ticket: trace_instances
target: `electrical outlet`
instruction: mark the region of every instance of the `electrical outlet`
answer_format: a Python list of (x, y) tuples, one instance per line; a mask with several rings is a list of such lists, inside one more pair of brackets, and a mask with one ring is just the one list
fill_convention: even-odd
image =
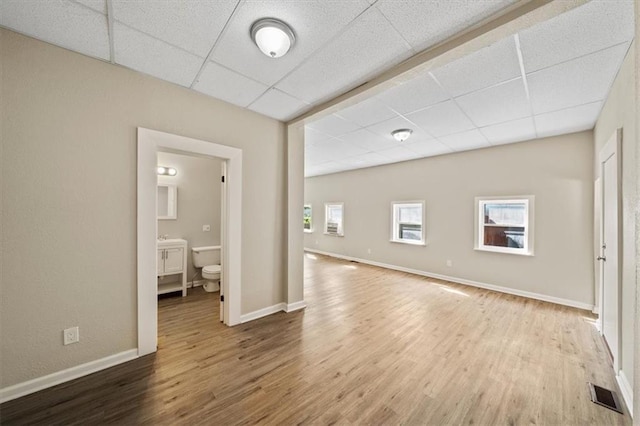
[(368, 255), (369, 254), (373, 253), (372, 252), (372, 251), (369, 247), (367, 250)]
[(452, 260), (447, 260), (446, 262), (446, 266), (448, 267), (452, 267), (453, 263), (452, 264)]
[(318, 245), (318, 240), (315, 240), (315, 244)]
[(202, 227), (202, 231), (205, 232), (211, 231), (210, 230), (210, 225), (203, 225)]
[(63, 331), (64, 345), (67, 345), (80, 342), (79, 341), (79, 328), (77, 325), (76, 327), (68, 328)]

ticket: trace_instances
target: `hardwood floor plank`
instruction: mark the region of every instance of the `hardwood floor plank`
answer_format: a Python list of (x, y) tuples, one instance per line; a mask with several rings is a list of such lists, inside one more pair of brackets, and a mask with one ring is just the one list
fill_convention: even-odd
[(22, 424), (215, 425), (372, 424), (439, 425), (444, 424), (631, 425), (629, 414), (621, 415), (589, 402), (587, 380), (615, 390), (615, 379), (601, 338), (595, 329), (593, 314), (576, 309), (307, 253), (305, 257), (305, 297), (308, 307), (303, 311), (275, 314), (231, 329), (219, 323), (218, 294), (192, 289), (187, 297), (164, 297), (159, 300), (159, 352), (1, 405), (0, 422), (4, 425)]

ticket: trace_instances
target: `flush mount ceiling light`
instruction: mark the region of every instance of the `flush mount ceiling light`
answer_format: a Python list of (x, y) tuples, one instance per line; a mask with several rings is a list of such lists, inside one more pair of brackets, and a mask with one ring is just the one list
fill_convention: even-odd
[(160, 175), (164, 175), (173, 176), (177, 175), (177, 170), (174, 168), (170, 167), (158, 166), (157, 169), (157, 174)]
[(391, 134), (398, 142), (402, 142), (409, 138), (413, 132), (413, 130), (411, 129), (398, 129), (393, 131), (392, 130)]
[(266, 55), (272, 58), (277, 58), (286, 54), (295, 43), (295, 35), (289, 26), (283, 22), (272, 18), (263, 18), (253, 23), (250, 32), (252, 38), (261, 51)]

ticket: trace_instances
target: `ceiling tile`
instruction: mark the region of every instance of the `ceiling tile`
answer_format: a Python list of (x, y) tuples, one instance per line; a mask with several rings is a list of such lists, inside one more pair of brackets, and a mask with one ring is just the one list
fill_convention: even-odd
[(108, 14), (107, 13), (107, 9), (106, 0), (72, 0), (78, 3), (82, 4), (104, 15)]
[(237, 0), (195, 1), (173, 0), (135, 0), (111, 0), (114, 18), (119, 21), (133, 28), (204, 58), (208, 55), (225, 24), (237, 4)]
[(308, 102), (318, 102), (332, 98), (354, 87), (411, 56), (411, 52), (405, 42), (375, 7), (371, 7), (343, 32), (275, 86), (280, 89)]
[(531, 107), (527, 98), (522, 78), (514, 80), (456, 98), (455, 100), (461, 108), (476, 125), (480, 127), (525, 117), (531, 115)]
[(331, 114), (307, 125), (311, 128), (331, 136), (339, 136), (346, 133), (354, 131), (360, 128), (358, 125), (344, 119), (337, 115)]
[(331, 138), (332, 137), (307, 126), (305, 126), (304, 134), (305, 142), (305, 148), (311, 145), (315, 145)]
[(553, 19), (543, 22), (520, 33), (521, 48), (526, 72), (531, 72), (594, 52), (624, 42), (632, 40), (634, 36), (634, 8), (632, 0), (603, 1), (599, 0), (592, 0)]
[(325, 143), (306, 147), (305, 158), (305, 162), (311, 165), (315, 165), (323, 163), (334, 160), (338, 155), (333, 151), (334, 146), (330, 146), (331, 149), (327, 149), (324, 145), (330, 141), (325, 141)]
[(370, 152), (357, 156), (346, 158), (338, 161), (347, 166), (355, 168), (359, 168), (370, 167), (382, 164), (388, 163), (389, 159), (379, 154), (380, 153)]
[[(338, 3), (320, 0), (290, 1), (273, 0), (254, 0), (241, 3), (233, 17), (227, 29), (221, 37), (213, 53), (213, 60), (267, 85), (273, 85), (326, 43), (369, 6), (365, 0), (347, 1)], [(251, 24), (263, 17), (276, 17), (289, 25), (296, 36), (295, 44), (287, 55), (276, 59), (268, 58), (257, 48), (250, 36)], [(296, 93), (284, 90), (289, 93)]]
[(309, 108), (308, 104), (280, 91), (272, 88), (267, 91), (259, 98), (249, 106), (249, 109), (254, 111), (281, 121), (287, 121), (296, 117)]
[(608, 93), (613, 80), (627, 51), (627, 44), (620, 45), (558, 65), (538, 71), (527, 76), (534, 114), (539, 114), (567, 108), (605, 99)]
[(363, 127), (389, 119), (395, 116), (397, 114), (375, 98), (370, 98), (340, 111), (338, 115)]
[(410, 150), (403, 146), (395, 146), (395, 147), (380, 151), (377, 153), (394, 161), (404, 161), (421, 157), (416, 153), (414, 151)]
[(527, 140), (531, 140), (536, 138), (536, 131), (534, 125), (533, 117), (528, 117), (526, 118), (510, 121), (481, 128), (481, 131), (486, 137), (491, 145), (496, 145), (517, 142)]
[(368, 130), (382, 137), (391, 143), (396, 144), (397, 142), (390, 133), (396, 129), (408, 128), (414, 131), (408, 140), (413, 141), (432, 139), (432, 136), (414, 123), (400, 116), (397, 116), (393, 118), (367, 127)]
[(190, 86), (203, 63), (204, 59), (191, 54), (116, 22), (114, 26), (114, 40), (115, 62), (122, 65), (133, 69), (186, 87)]
[(594, 126), (602, 108), (602, 101), (592, 103), (549, 113), (538, 115), (534, 117), (539, 137), (544, 137), (575, 132), (592, 129)]
[(334, 159), (341, 159), (358, 155), (364, 154), (369, 151), (354, 144), (346, 142), (342, 140), (335, 139), (331, 139), (322, 143), (321, 145), (326, 151), (334, 153)]
[(246, 107), (268, 89), (268, 87), (236, 73), (213, 62), (208, 62), (193, 88), (198, 91), (242, 107)]
[(420, 51), (460, 32), (509, 5), (516, 2), (516, 0), (502, 0), (480, 1), (473, 0), (455, 1), (426, 1), (404, 0), (379, 0), (375, 5), (411, 45), (415, 51)]
[(433, 135), (437, 137), (460, 132), (474, 128), (474, 124), (470, 121), (453, 101), (446, 101), (429, 108), (407, 115), (407, 118)]
[(77, 3), (65, 0), (30, 3), (20, 0), (1, 0), (0, 5), (0, 25), (18, 32), (52, 44), (90, 56), (106, 60), (110, 59), (109, 39), (106, 16)]
[(397, 145), (396, 141), (389, 138), (385, 138), (381, 136), (364, 129), (359, 130), (343, 135), (338, 138), (346, 143), (353, 144), (364, 149), (366, 151), (376, 151), (385, 149)]
[(449, 95), (443, 90), (441, 86), (437, 83), (427, 74), (418, 77), (380, 93), (376, 98), (401, 114), (405, 114), (434, 105), (442, 101), (449, 99)]
[(508, 37), (489, 46), (435, 70), (432, 73), (453, 98), (455, 97), (481, 89), (486, 88), (505, 81), (520, 77), (521, 73), (514, 37)]
[(468, 131), (439, 138), (439, 141), (456, 151), (461, 151), (482, 148), (490, 146), (483, 134), (478, 129)]
[(405, 147), (410, 150), (418, 154), (422, 157), (432, 156), (444, 154), (453, 152), (453, 150), (447, 146), (435, 139), (431, 139), (433, 140), (428, 140), (415, 142), (406, 144)]
[[(314, 166), (315, 171), (315, 175), (322, 175), (326, 174), (335, 173), (349, 169), (349, 167), (336, 161), (330, 161)], [(312, 176), (309, 175), (305, 173), (305, 176)]]

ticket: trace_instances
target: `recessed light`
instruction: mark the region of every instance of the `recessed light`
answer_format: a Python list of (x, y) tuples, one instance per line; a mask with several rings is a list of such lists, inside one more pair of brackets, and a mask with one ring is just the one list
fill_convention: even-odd
[(272, 58), (278, 58), (286, 54), (295, 43), (295, 35), (289, 26), (283, 22), (272, 18), (263, 18), (253, 23), (250, 32), (252, 38), (261, 51), (266, 55)]
[(393, 131), (392, 130), (391, 134), (398, 142), (402, 142), (409, 138), (413, 132), (413, 130), (411, 129), (398, 129)]

